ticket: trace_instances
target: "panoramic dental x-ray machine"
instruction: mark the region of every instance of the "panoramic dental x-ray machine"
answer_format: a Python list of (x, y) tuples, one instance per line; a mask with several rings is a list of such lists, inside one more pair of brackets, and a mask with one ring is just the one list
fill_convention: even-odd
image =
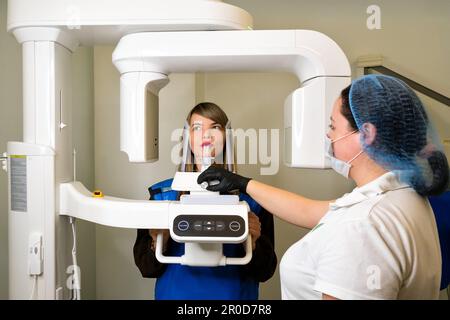
[[(178, 263), (194, 266), (213, 266), (248, 263), (251, 258), (251, 243), (248, 231), (248, 206), (233, 195), (221, 195), (207, 191), (195, 182), (199, 173), (177, 172), (171, 189), (190, 192), (177, 201), (139, 201), (110, 197), (90, 192), (75, 178), (71, 112), (72, 108), (71, 56), (78, 46), (117, 44), (111, 60), (120, 73), (120, 149), (127, 153), (130, 162), (148, 162), (158, 159), (158, 93), (169, 81), (168, 75), (175, 72), (236, 72), (281, 71), (294, 73), (302, 84), (285, 99), (284, 122), (285, 163), (291, 167), (320, 168), (330, 167), (325, 155), (325, 132), (333, 101), (350, 81), (350, 68), (344, 53), (334, 41), (319, 32), (304, 30), (252, 30), (252, 17), (244, 10), (216, 0), (109, 0), (106, 7), (105, 1), (85, 0), (15, 0), (8, 2), (8, 29), (22, 45), (23, 59), (23, 142), (9, 142), (3, 160), (9, 179), (9, 294), (11, 299), (28, 299), (31, 293), (37, 299), (66, 299), (66, 267), (74, 262), (67, 258), (66, 242), (75, 217), (111, 227), (153, 229), (169, 229), (173, 240), (186, 243), (186, 254), (181, 257), (164, 256), (162, 250), (162, 234), (158, 235), (156, 255), (162, 263)], [(223, 256), (222, 243), (245, 243), (246, 253), (244, 257), (232, 258)]]

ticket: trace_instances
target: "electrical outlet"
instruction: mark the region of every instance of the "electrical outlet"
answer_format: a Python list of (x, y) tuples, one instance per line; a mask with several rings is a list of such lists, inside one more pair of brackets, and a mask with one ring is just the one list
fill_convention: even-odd
[(28, 257), (29, 267), (29, 275), (38, 275), (42, 274), (43, 265), (42, 254), (42, 235), (39, 233), (32, 233), (29, 237)]

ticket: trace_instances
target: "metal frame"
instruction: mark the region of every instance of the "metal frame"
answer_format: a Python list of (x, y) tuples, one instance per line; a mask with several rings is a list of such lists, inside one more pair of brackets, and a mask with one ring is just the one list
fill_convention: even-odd
[(430, 97), (444, 104), (450, 108), (450, 98), (439, 93), (412, 80), (399, 74), (396, 72), (384, 66), (376, 66), (364, 67), (364, 75), (370, 74), (370, 70), (376, 71), (385, 75), (393, 76), (400, 79), (406, 83), (412, 88), (417, 91)]

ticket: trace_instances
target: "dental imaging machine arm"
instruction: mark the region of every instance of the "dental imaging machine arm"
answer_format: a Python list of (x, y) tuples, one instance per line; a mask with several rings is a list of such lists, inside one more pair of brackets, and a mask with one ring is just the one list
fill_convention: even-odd
[[(180, 257), (172, 257), (164, 256), (162, 252), (162, 233), (158, 234), (156, 245), (156, 258), (163, 263), (177, 263), (193, 266), (214, 266), (234, 264), (246, 264), (250, 261), (252, 256), (251, 237), (248, 232), (248, 205), (244, 202), (239, 202), (239, 197), (234, 195), (219, 195), (218, 193), (206, 191), (195, 182), (200, 173), (178, 172), (175, 177), (172, 188), (179, 191), (190, 191), (191, 195), (183, 195), (179, 201), (147, 201), (131, 200), (112, 197), (95, 197), (79, 182), (63, 183), (60, 187), (60, 214), (77, 218), (108, 226), (137, 229), (169, 229), (171, 237), (178, 242), (185, 242), (185, 254)], [(223, 256), (222, 243), (240, 243), (245, 241), (246, 256), (234, 258)]]
[(285, 163), (292, 167), (315, 168), (326, 168), (330, 165), (325, 155), (325, 135), (333, 103), (342, 89), (350, 83), (350, 68), (345, 55), (338, 45), (323, 33), (307, 30), (259, 30), (254, 31), (176, 32), (152, 33), (138, 33), (125, 36), (120, 40), (113, 54), (113, 62), (121, 74), (120, 81), (121, 134), (120, 139), (121, 150), (127, 153), (131, 162), (144, 162), (152, 160), (157, 152), (153, 143), (159, 140), (150, 134), (148, 129), (157, 125), (158, 117), (149, 117), (153, 110), (158, 107), (158, 91), (168, 83), (168, 74), (175, 72), (256, 72), (279, 71), (294, 73), (299, 79), (302, 85), (286, 98), (284, 108)]
[[(333, 101), (350, 81), (350, 72), (347, 60), (341, 49), (329, 38), (318, 32), (306, 30), (281, 30), (277, 31), (238, 31), (141, 33), (127, 35), (121, 39), (113, 54), (113, 62), (121, 74), (120, 82), (121, 150), (127, 153), (131, 162), (147, 162), (155, 159), (156, 150), (153, 141), (158, 139), (149, 135), (148, 129), (157, 125), (157, 116), (152, 120), (147, 115), (152, 113), (150, 109), (158, 108), (158, 91), (168, 83), (168, 75), (173, 72), (283, 71), (296, 73), (303, 85), (287, 98), (285, 104), (285, 133), (286, 161), (290, 166), (320, 168), (327, 167), (324, 141), (327, 123)], [(83, 208), (81, 204), (94, 206), (86, 212), (92, 212), (94, 216), (79, 214), (83, 218), (101, 224), (135, 228), (170, 229), (171, 237), (177, 241), (190, 243), (186, 247), (186, 257), (180, 259), (173, 257), (163, 257), (161, 253), (161, 241), (157, 246), (157, 257), (161, 262), (197, 265), (223, 265), (227, 262), (242, 264), (242, 260), (225, 260), (217, 243), (244, 241), (248, 231), (245, 205), (239, 205), (237, 199), (231, 200), (219, 195), (209, 195), (195, 183), (196, 174), (177, 172), (172, 189), (182, 191), (201, 192), (202, 197), (184, 196), (180, 202), (161, 203), (157, 201), (139, 202), (110, 198), (100, 200), (89, 198), (88, 193), (83, 194), (80, 183), (63, 185), (61, 191), (61, 213), (76, 216), (76, 208)], [(215, 224), (220, 221), (231, 234), (224, 236), (214, 228), (214, 232), (203, 232), (205, 222)], [(232, 222), (241, 225), (242, 234), (231, 231)], [(224, 217), (228, 214), (242, 217), (242, 222)], [(220, 251), (216, 255), (212, 254), (212, 247), (206, 248), (206, 242)], [(247, 256), (252, 253), (249, 238), (247, 244)], [(202, 243), (205, 254), (201, 254), (197, 243)], [(188, 215), (197, 215), (201, 217), (196, 219)], [(194, 256), (187, 253), (194, 249)], [(185, 184), (177, 186), (181, 179)], [(66, 199), (72, 200), (68, 206)], [(125, 218), (122, 212), (128, 212)]]

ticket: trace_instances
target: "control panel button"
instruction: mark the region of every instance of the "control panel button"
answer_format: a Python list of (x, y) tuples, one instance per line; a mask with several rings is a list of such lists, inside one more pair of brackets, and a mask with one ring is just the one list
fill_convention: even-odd
[(240, 230), (241, 226), (241, 224), (240, 223), (236, 221), (231, 221), (233, 222), (230, 222), (229, 226), (230, 230), (236, 232)]
[(225, 228), (225, 223), (222, 221), (217, 221), (216, 224), (216, 230), (219, 231), (223, 231)]
[(189, 225), (188, 221), (184, 220), (180, 220), (182, 221), (179, 221), (177, 226), (179, 231), (184, 231), (188, 230), (189, 226)]
[(193, 226), (194, 228), (194, 230), (199, 231), (201, 231), (203, 228), (202, 221), (195, 221)]
[(214, 226), (204, 226), (204, 229), (202, 230), (209, 231), (214, 231), (215, 227), (214, 229)]

